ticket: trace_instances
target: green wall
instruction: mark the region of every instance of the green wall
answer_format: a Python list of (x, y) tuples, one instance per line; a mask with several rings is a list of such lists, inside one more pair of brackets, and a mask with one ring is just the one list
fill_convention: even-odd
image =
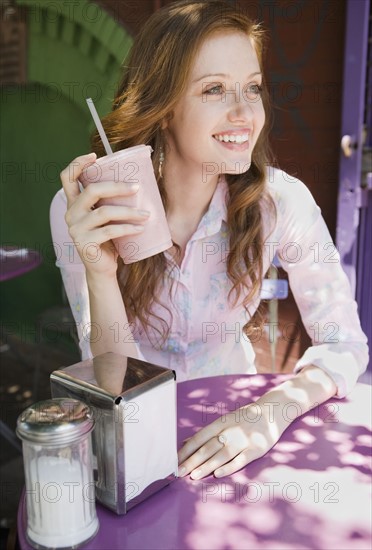
[(90, 150), (89, 143), (93, 125), (84, 98), (92, 97), (101, 116), (109, 112), (120, 72), (120, 67), (132, 43), (130, 36), (100, 7), (82, 0), (71, 12), (67, 2), (53, 3), (25, 0), (16, 2), (28, 7), (27, 84), (20, 86), (10, 85), (1, 89), (0, 103), (1, 117), (0, 143), (1, 179), (1, 206), (0, 235), (1, 243), (34, 248), (40, 251), (44, 261), (36, 270), (1, 284), (1, 323), (19, 327), (19, 332), (27, 332), (27, 327), (33, 326), (37, 315), (47, 308), (62, 303), (62, 285), (60, 275), (55, 263), (49, 226), (49, 206), (53, 196), (60, 187), (59, 173), (73, 158)]

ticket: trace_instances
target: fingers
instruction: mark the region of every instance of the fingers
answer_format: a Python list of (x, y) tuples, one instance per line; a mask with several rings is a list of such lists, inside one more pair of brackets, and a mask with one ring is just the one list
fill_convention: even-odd
[[(257, 449), (247, 449), (239, 454), (229, 462), (219, 464), (215, 470), (214, 468), (214, 475), (218, 478), (233, 474), (256, 459), (261, 458), (263, 455), (262, 451)], [(207, 473), (202, 475), (208, 475)]]
[(114, 224), (110, 225), (107, 225), (101, 228), (89, 232), (89, 239), (84, 239), (84, 241), (100, 245), (112, 239), (125, 236), (132, 235), (140, 233), (144, 230), (144, 226), (140, 225), (128, 224)]
[(189, 439), (188, 439), (183, 447), (178, 451), (179, 464), (181, 464), (189, 457), (193, 454), (199, 449), (207, 442), (212, 439), (220, 433), (224, 426), (220, 423), (220, 419), (216, 420), (207, 426), (203, 428)]
[[(84, 243), (89, 242), (93, 242), (100, 245), (111, 239), (141, 233), (144, 229), (144, 225), (151, 214), (147, 211), (143, 211), (127, 207), (113, 206), (103, 206), (88, 212), (80, 218), (73, 215), (75, 205), (73, 205), (66, 216), (69, 222), (69, 233), (74, 242)], [(112, 222), (123, 222), (121, 223), (110, 223)]]
[(182, 463), (180, 465), (178, 475), (181, 477), (190, 474), (192, 479), (199, 479), (207, 475), (226, 462), (232, 459), (236, 454), (231, 447), (227, 447), (219, 440), (218, 436), (215, 436), (206, 443)]
[[(200, 479), (212, 473), (218, 478), (235, 472), (254, 460), (261, 457), (268, 452), (275, 442), (258, 430), (248, 432), (240, 425), (233, 425), (223, 429), (223, 425), (216, 421), (192, 437), (179, 452), (180, 465), (178, 475), (182, 477), (189, 474), (192, 479)], [(215, 434), (208, 441), (204, 440), (212, 430)], [(199, 441), (205, 441), (204, 444), (199, 445)]]
[(80, 175), (87, 166), (92, 163), (96, 160), (96, 153), (91, 153), (89, 154), (80, 156), (75, 159), (60, 173), (60, 177), (62, 184), (64, 190), (68, 201), (69, 206), (73, 201), (80, 193), (78, 182), (77, 180)]
[(116, 197), (130, 197), (138, 191), (139, 185), (126, 182), (114, 182), (100, 181), (89, 185), (78, 195), (79, 207), (89, 211), (100, 199)]
[(89, 212), (89, 213), (84, 220), (84, 227), (89, 230), (97, 228), (111, 222), (118, 222), (140, 224), (144, 223), (150, 217), (150, 212), (124, 206), (101, 206)]
[[(105, 205), (92, 209), (99, 199), (108, 196), (118, 196), (118, 184), (109, 182), (102, 185), (99, 183), (92, 185), (77, 196), (66, 212), (65, 217), (66, 222), (69, 228), (70, 234), (73, 238), (83, 231), (88, 231), (99, 227), (111, 222), (126, 222), (138, 224), (143, 224), (150, 217), (150, 212), (127, 206), (113, 206)], [(97, 187), (101, 187), (102, 191), (92, 191), (89, 189)], [(119, 184), (122, 192), (123, 187), (127, 187), (126, 184)], [(132, 194), (136, 191), (132, 188), (127, 192)]]
[(196, 468), (201, 464), (205, 462), (223, 448), (217, 438), (218, 437), (213, 437), (188, 458), (182, 465), (184, 467), (190, 472)]
[(270, 448), (265, 449), (252, 447), (239, 451), (238, 448), (227, 444), (221, 447), (221, 443), (217, 437), (215, 437), (190, 457), (182, 464), (180, 464), (178, 473), (179, 477), (183, 477), (189, 474), (192, 479), (197, 480), (212, 474), (218, 478), (233, 474), (251, 462), (263, 456)]
[(88, 210), (92, 208), (97, 203), (100, 198), (107, 198), (117, 196), (130, 196), (138, 191), (140, 185), (126, 182), (107, 182), (101, 181), (87, 186), (82, 194), (81, 193), (78, 180), (85, 168), (96, 161), (96, 154), (92, 153), (78, 157), (71, 162), (60, 174), (61, 181), (68, 201), (68, 208), (72, 205), (76, 199), (79, 199), (80, 206)]
[[(216, 420), (191, 437), (179, 451), (179, 470), (178, 475), (182, 477), (189, 474), (192, 479), (200, 479), (212, 473), (218, 478), (234, 473), (253, 461), (265, 455), (275, 444), (279, 438), (279, 434), (273, 435), (268, 420), (265, 416), (261, 416), (259, 422), (252, 426), (252, 422), (244, 421), (241, 417), (237, 423), (235, 413), (229, 413)], [(253, 409), (257, 406), (253, 404), (244, 408), (244, 410)]]

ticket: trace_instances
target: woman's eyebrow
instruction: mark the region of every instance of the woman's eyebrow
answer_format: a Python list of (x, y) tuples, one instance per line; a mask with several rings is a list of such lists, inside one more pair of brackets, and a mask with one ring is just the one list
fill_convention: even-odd
[[(231, 76), (223, 73), (213, 73), (211, 74), (206, 74), (192, 81), (192, 83), (195, 83), (203, 79), (211, 77), (216, 76), (222, 77), (227, 79)], [(261, 72), (260, 70), (249, 75), (247, 78), (248, 79), (254, 76), (263, 74)]]

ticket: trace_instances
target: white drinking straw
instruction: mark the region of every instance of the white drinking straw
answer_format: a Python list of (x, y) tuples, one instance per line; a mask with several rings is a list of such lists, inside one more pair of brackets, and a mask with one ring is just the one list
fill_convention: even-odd
[(113, 152), (107, 138), (95, 107), (92, 99), (91, 98), (87, 98), (86, 100), (90, 111), (102, 141), (107, 155), (112, 154)]

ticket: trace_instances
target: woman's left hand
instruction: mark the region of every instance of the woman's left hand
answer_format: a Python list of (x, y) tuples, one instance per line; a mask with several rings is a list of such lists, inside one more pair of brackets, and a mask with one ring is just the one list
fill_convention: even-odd
[(267, 453), (279, 439), (284, 429), (280, 429), (273, 416), (271, 408), (263, 407), (258, 403), (252, 403), (233, 412), (229, 412), (202, 429), (188, 440), (178, 453), (179, 463), (179, 476), (183, 477), (190, 473), (192, 479), (200, 479), (212, 473), (217, 477), (221, 477), (232, 474), (254, 460), (261, 457)]

